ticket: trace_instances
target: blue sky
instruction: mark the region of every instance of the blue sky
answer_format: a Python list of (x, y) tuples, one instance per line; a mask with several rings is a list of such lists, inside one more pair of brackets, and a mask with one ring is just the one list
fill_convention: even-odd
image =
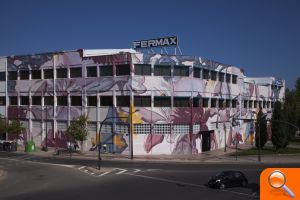
[(114, 0), (105, 1), (81, 0), (51, 0), (47, 1), (37, 0), (1, 0), (0, 13), (0, 56), (28, 54), (61, 50), (108, 48), (131, 48), (134, 40), (178, 35), (181, 49), (185, 55), (195, 55), (234, 65), (244, 69), (247, 76), (275, 76), (285, 79), (289, 88), (294, 88), (296, 78), (300, 76), (300, 1), (294, 0), (250, 0), (187, 0), (175, 1), (153, 0), (149, 1), (135, 0), (118, 1)]

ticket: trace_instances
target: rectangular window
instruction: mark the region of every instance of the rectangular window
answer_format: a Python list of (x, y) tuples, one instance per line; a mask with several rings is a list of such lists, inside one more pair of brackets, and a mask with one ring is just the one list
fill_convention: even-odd
[(171, 76), (171, 66), (165, 65), (155, 65), (154, 68), (154, 76)]
[(248, 101), (246, 100), (244, 100), (244, 108), (247, 108), (248, 106)]
[(189, 76), (189, 66), (174, 66), (173, 76)]
[(100, 106), (113, 106), (113, 96), (101, 96), (100, 99)]
[(44, 96), (44, 105), (48, 105), (46, 106), (50, 105), (48, 106), (53, 106), (54, 102), (54, 100), (53, 96)]
[(87, 77), (97, 77), (97, 67), (95, 66), (88, 66), (90, 67), (86, 67), (87, 75)]
[(271, 108), (274, 108), (275, 102), (272, 101), (271, 104)]
[(82, 106), (82, 96), (71, 96), (70, 98), (71, 102), (71, 106)]
[(9, 99), (9, 104), (12, 105), (18, 105), (18, 103), (17, 96), (10, 96)]
[(225, 107), (224, 102), (225, 102), (224, 99), (219, 99), (218, 102), (218, 107), (221, 108)]
[(6, 81), (6, 72), (0, 72), (0, 81)]
[(214, 81), (218, 80), (217, 79), (217, 72), (215, 71), (211, 71), (211, 74), (210, 79)]
[(188, 97), (174, 97), (174, 99), (173, 106), (176, 107), (190, 107), (190, 98)]
[(57, 96), (57, 105), (60, 106), (68, 106), (68, 97), (66, 96)]
[(60, 69), (56, 69), (56, 78), (68, 78), (67, 72), (67, 68), (58, 68)]
[(130, 75), (130, 70), (131, 72), (130, 68), (130, 64), (123, 64), (121, 65), (116, 65), (116, 76), (123, 76)]
[(196, 78), (200, 78), (201, 76), (201, 69), (199, 68), (193, 68), (193, 76)]
[(54, 75), (53, 73), (53, 69), (45, 69), (43, 70), (44, 74), (44, 79), (53, 79)]
[(87, 106), (97, 106), (97, 96), (87, 96)]
[(6, 96), (1, 96), (0, 99), (0, 106), (5, 106), (6, 104)]
[(218, 73), (219, 78), (218, 76), (220, 82), (224, 82), (224, 78), (225, 74), (221, 72)]
[(21, 96), (20, 99), (21, 97), (20, 102), (20, 104), (23, 105), (29, 105), (29, 96)]
[(32, 105), (41, 105), (41, 96), (33, 96), (31, 97), (32, 99)]
[(163, 96), (156, 96), (158, 97), (154, 97), (154, 107), (171, 107), (171, 97)]
[(204, 108), (208, 108), (209, 106), (209, 98), (203, 98), (202, 102), (203, 100), (203, 106)]
[(267, 102), (265, 101), (263, 101), (263, 108), (266, 108)]
[(226, 99), (225, 104), (226, 108), (230, 108), (231, 100), (230, 99)]
[(135, 64), (135, 75), (146, 75), (150, 76), (151, 74), (151, 65), (149, 64)]
[(117, 96), (116, 99), (117, 106), (125, 107), (129, 107), (130, 105), (130, 96)]
[(194, 97), (193, 100), (193, 107), (201, 107), (202, 101), (201, 103), (201, 98), (199, 97)]
[(249, 100), (249, 108), (253, 108), (253, 100)]
[(233, 99), (232, 102), (232, 108), (236, 108), (237, 106), (237, 100)]
[(75, 68), (70, 68), (70, 78), (78, 78), (82, 77), (82, 68), (81, 67), (77, 67)]
[(17, 80), (18, 74), (18, 72), (16, 71), (8, 71), (8, 80)]
[(41, 70), (31, 70), (31, 79), (41, 79)]
[(209, 70), (205, 69), (203, 69), (202, 74), (202, 78), (208, 80), (209, 78)]
[(20, 80), (29, 80), (29, 71), (25, 70), (21, 70), (19, 73), (20, 77)]
[(137, 107), (151, 107), (151, 96), (134, 96), (134, 106)]
[(231, 74), (227, 74), (225, 75), (226, 77), (226, 83), (230, 83), (231, 81)]
[(107, 65), (109, 66), (99, 66), (100, 70), (100, 76), (113, 76), (113, 66), (111, 65)]
[(255, 100), (254, 103), (254, 108), (257, 108), (258, 106), (258, 101)]
[(270, 101), (267, 101), (267, 108), (270, 108)]
[(262, 107), (262, 101), (259, 101), (259, 107)]
[(233, 84), (237, 84), (237, 75), (232, 75), (232, 82)]
[(217, 106), (217, 99), (213, 98), (211, 98), (211, 108), (216, 108)]

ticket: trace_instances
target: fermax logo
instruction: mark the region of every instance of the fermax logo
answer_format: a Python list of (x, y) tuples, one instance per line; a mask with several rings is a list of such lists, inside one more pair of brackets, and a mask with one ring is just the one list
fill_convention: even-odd
[(146, 40), (134, 41), (133, 44), (134, 48), (148, 48), (162, 46), (167, 46), (178, 45), (178, 37), (176, 36), (172, 37), (168, 37), (153, 39)]

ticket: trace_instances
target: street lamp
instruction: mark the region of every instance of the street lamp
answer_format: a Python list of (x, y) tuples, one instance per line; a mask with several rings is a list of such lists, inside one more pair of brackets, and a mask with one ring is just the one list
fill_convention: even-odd
[(46, 121), (45, 128), (46, 129), (45, 132), (45, 147), (44, 145), (43, 150), (47, 152), (48, 150), (48, 141), (47, 143), (48, 139), (48, 129), (47, 131), (48, 127), (47, 129), (48, 119), (48, 107), (47, 106), (44, 108), (42, 109), (46, 111), (46, 115), (45, 120)]

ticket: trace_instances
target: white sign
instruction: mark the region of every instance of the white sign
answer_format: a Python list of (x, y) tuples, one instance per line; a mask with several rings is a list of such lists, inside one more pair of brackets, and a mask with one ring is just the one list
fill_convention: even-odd
[(134, 41), (133, 44), (134, 48), (148, 48), (162, 46), (169, 46), (178, 45), (178, 37), (176, 36), (172, 37), (168, 37), (153, 39), (146, 40)]

